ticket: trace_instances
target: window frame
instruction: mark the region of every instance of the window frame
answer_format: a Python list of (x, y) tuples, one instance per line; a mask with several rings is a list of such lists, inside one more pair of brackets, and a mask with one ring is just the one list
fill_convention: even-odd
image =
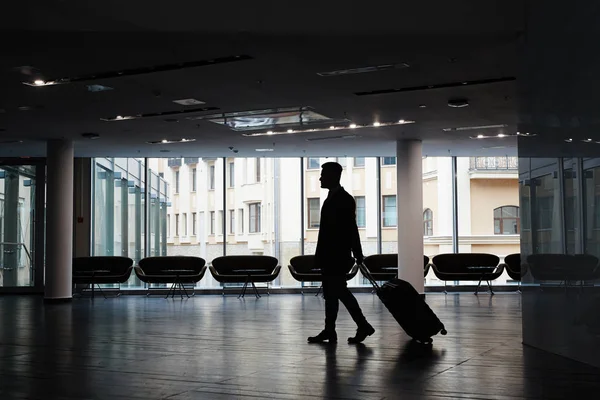
[(210, 219), (210, 235), (214, 236), (215, 234), (215, 211), (210, 211), (209, 217)]
[(192, 182), (191, 189), (192, 192), (196, 192), (197, 190), (197, 169), (198, 168), (194, 167), (191, 172), (191, 178)]
[(234, 233), (235, 235), (235, 209), (230, 209), (229, 212), (229, 234), (233, 235)]
[(197, 212), (192, 212), (192, 235), (195, 236), (197, 235)]
[[(354, 196), (356, 207), (355, 211), (356, 215), (356, 219), (357, 227), (360, 229), (366, 228), (366, 197), (364, 196)], [(359, 210), (362, 210), (362, 224), (359, 223)], [(359, 207), (360, 200), (362, 200), (362, 207)]]
[[(353, 160), (353, 167), (356, 168), (364, 168), (365, 166), (365, 157), (354, 157)], [(362, 163), (358, 164), (357, 164), (356, 160), (358, 159), (362, 160)]]
[(175, 189), (174, 193), (177, 194), (179, 194), (180, 190), (180, 172), (181, 171), (177, 170), (175, 172)]
[[(261, 233), (261, 202), (248, 203), (249, 211), (249, 233)], [(253, 212), (254, 209), (254, 214)]]
[(430, 208), (426, 208), (423, 212), (423, 236), (428, 237), (433, 236), (433, 212)]
[(228, 168), (229, 176), (229, 188), (234, 188), (235, 186), (235, 164), (232, 160), (232, 162), (229, 162)]
[[(319, 197), (308, 197), (307, 200), (307, 212), (308, 210), (307, 219), (307, 229), (320, 229), (320, 212), (321, 206)], [(317, 214), (317, 220), (316, 224), (312, 224), (312, 217), (314, 212), (318, 213)], [(311, 203), (315, 203), (315, 200), (317, 205), (316, 209), (313, 208)]]
[[(502, 236), (503, 235), (520, 235), (521, 231), (521, 222), (520, 207), (513, 205), (505, 205), (498, 207), (494, 208), (493, 212), (494, 230), (494, 235)], [(504, 227), (505, 221), (516, 221), (516, 233), (513, 232), (509, 233), (504, 233)], [(504, 209), (512, 209), (516, 210), (517, 218), (509, 217), (504, 217), (503, 214)], [(496, 232), (496, 221), (499, 221), (499, 233)], [(496, 211), (499, 211), (500, 216), (498, 218), (496, 215)]]
[(216, 173), (214, 164), (210, 164), (209, 167), (208, 173), (209, 175), (209, 186), (208, 190), (215, 190), (215, 175)]
[[(383, 195), (381, 201), (381, 209), (382, 227), (385, 228), (396, 228), (397, 226), (397, 196), (395, 195)], [(386, 202), (385, 204), (386, 199), (390, 199), (392, 198), (396, 199), (395, 200), (394, 211), (394, 217), (393, 221), (395, 222), (394, 224), (386, 223)]]

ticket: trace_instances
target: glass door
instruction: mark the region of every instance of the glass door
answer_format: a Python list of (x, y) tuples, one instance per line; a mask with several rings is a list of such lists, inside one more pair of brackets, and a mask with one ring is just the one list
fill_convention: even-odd
[(29, 287), (36, 286), (35, 262), (36, 238), (36, 188), (38, 165), (11, 165), (4, 163), (0, 159), (0, 288), (21, 287)]

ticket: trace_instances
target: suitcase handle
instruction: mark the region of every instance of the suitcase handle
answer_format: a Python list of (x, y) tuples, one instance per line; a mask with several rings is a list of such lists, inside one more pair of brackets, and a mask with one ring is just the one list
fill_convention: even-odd
[(363, 276), (368, 279), (371, 284), (372, 284), (377, 292), (380, 288), (379, 284), (376, 281), (367, 268), (364, 264), (365, 263), (360, 263), (359, 265), (359, 269)]

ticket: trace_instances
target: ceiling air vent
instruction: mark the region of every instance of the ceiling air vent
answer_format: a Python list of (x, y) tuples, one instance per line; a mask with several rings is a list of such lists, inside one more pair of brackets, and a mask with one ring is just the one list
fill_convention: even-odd
[(389, 94), (405, 92), (420, 91), (438, 89), (458, 87), (490, 84), (513, 81), (517, 79), (514, 77), (502, 77), (498, 78), (494, 78), (478, 80), (454, 82), (409, 87), (384, 89), (360, 92), (355, 92), (355, 95), (360, 96), (365, 96)]

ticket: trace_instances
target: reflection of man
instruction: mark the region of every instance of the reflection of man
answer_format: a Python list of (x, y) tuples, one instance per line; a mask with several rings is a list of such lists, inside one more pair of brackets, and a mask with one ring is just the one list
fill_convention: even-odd
[(359, 343), (375, 332), (374, 328), (367, 322), (356, 299), (347, 287), (346, 276), (348, 263), (346, 262), (353, 254), (357, 263), (362, 263), (363, 255), (356, 220), (356, 207), (354, 198), (340, 186), (340, 180), (343, 168), (339, 163), (329, 162), (323, 165), (320, 179), (322, 188), (329, 189), (329, 194), (322, 207), (318, 239), (315, 257), (316, 266), (322, 270), (323, 286), (323, 292), (325, 300), (325, 329), (316, 336), (307, 338), (310, 343), (319, 343), (324, 341), (337, 342), (335, 327), (340, 301), (344, 304), (358, 327), (355, 337), (348, 338), (349, 343)]

